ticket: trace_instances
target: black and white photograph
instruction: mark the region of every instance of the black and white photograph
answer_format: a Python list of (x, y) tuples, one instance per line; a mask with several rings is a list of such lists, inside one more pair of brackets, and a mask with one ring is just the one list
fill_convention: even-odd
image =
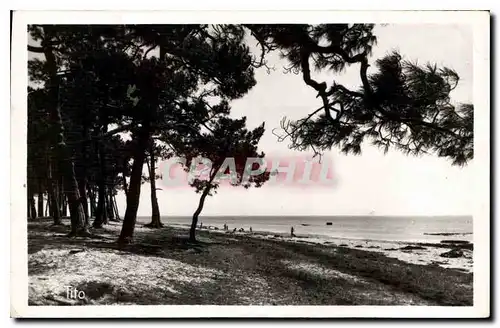
[(305, 13), (181, 12), (131, 13), (95, 12), (18, 12), (13, 13), (11, 141), (11, 317), (376, 317), (489, 317), (489, 305), (489, 207), (490, 135), (489, 46), (490, 16), (487, 11), (425, 12), (311, 12)]

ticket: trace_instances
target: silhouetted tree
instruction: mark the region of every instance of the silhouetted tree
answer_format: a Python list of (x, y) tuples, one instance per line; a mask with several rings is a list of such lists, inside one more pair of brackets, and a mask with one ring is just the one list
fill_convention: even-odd
[(203, 208), (206, 197), (215, 194), (223, 179), (229, 178), (229, 184), (233, 186), (241, 186), (247, 189), (251, 186), (260, 187), (269, 179), (269, 172), (256, 175), (244, 174), (258, 168), (260, 159), (264, 157), (264, 153), (258, 153), (257, 148), (258, 143), (264, 132), (264, 123), (259, 127), (250, 131), (246, 129), (246, 118), (234, 119), (227, 117), (222, 117), (206, 125), (204, 130), (193, 136), (191, 140), (173, 140), (177, 150), (182, 154), (186, 155), (185, 169), (190, 172), (197, 166), (200, 159), (209, 159), (209, 163), (199, 163), (207, 166), (208, 173), (207, 177), (194, 176), (190, 182), (191, 186), (195, 188), (196, 192), (201, 194), (198, 206), (193, 215), (189, 237), (190, 241), (196, 241), (195, 233), (199, 216)]
[[(126, 243), (132, 238), (135, 224), (140, 194), (142, 170), (147, 150), (151, 143), (151, 138), (156, 139), (155, 134), (168, 144), (170, 136), (184, 134), (187, 139), (192, 130), (197, 131), (198, 127), (214, 119), (225, 110), (228, 106), (212, 106), (211, 102), (221, 99), (225, 104), (229, 100), (241, 97), (255, 84), (249, 49), (243, 43), (244, 34), (241, 29), (230, 25), (220, 26), (194, 25), (137, 25), (129, 27), (133, 35), (140, 36), (141, 42), (147, 49), (136, 67), (135, 82), (130, 96), (137, 100), (134, 121), (141, 127), (131, 135), (135, 142), (130, 180), (127, 192), (127, 207), (119, 240)], [(147, 58), (147, 53), (155, 49), (159, 50), (159, 58)]]

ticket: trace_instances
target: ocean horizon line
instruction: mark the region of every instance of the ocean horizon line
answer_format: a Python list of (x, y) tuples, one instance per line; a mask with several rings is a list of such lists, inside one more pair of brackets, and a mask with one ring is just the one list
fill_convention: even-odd
[[(468, 217), (473, 218), (473, 214), (453, 215), (376, 215), (372, 214), (358, 215), (345, 215), (341, 214), (329, 215), (278, 215), (274, 214), (254, 215), (228, 214), (223, 215), (200, 215), (200, 217), (214, 218), (231, 217), (295, 217), (299, 218), (308, 217), (322, 218), (343, 217), (356, 217), (365, 218), (369, 217), (394, 218), (455, 218), (463, 218)], [(192, 215), (161, 215), (161, 217), (192, 217)], [(138, 217), (149, 217), (152, 215), (138, 215)]]

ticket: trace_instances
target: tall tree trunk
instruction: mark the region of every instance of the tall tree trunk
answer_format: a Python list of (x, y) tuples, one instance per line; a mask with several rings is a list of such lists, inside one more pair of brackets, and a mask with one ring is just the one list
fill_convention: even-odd
[(92, 186), (89, 190), (88, 195), (89, 195), (90, 211), (90, 216), (94, 218), (96, 217), (96, 209), (95, 194)]
[(119, 239), (119, 243), (130, 243), (132, 240), (137, 217), (137, 213), (139, 205), (141, 187), (142, 173), (145, 157), (145, 152), (149, 144), (150, 134), (150, 128), (149, 124), (145, 124), (138, 130), (137, 140), (137, 144), (134, 150), (133, 157), (133, 161), (131, 175), (127, 195), (127, 206)]
[[(37, 217), (37, 213), (35, 205), (34, 194), (31, 189), (32, 188), (28, 188), (28, 218), (32, 219), (36, 219)], [(43, 206), (42, 208), (42, 215), (43, 213)]]
[(150, 153), (150, 163), (148, 160), (147, 163), (150, 183), (151, 193), (152, 221), (145, 226), (152, 228), (159, 228), (163, 227), (160, 217), (159, 207), (156, 192), (156, 178), (155, 165), (154, 146), (154, 142), (152, 141), (149, 151)]
[(50, 184), (48, 190), (48, 199), (49, 211), (50, 215), (53, 219), (53, 225), (62, 225), (62, 219), (60, 214), (60, 210), (58, 202), (58, 183), (54, 177), (54, 176), (57, 171), (57, 167), (49, 157), (49, 167), (48, 165), (49, 173), (49, 180)]
[(81, 200), (81, 204), (83, 208), (85, 219), (85, 226), (88, 227), (89, 225), (89, 214), (86, 189), (87, 191), (87, 182), (85, 177), (82, 177), (79, 181), (78, 186)]
[(50, 104), (48, 107), (49, 111), (49, 118), (52, 130), (52, 137), (55, 157), (59, 160), (58, 171), (64, 176), (64, 188), (69, 205), (71, 220), (71, 229), (70, 236), (83, 235), (87, 235), (88, 233), (85, 223), (85, 215), (80, 200), (80, 195), (77, 181), (75, 177), (74, 164), (71, 158), (70, 153), (65, 140), (65, 134), (61, 114), (59, 99), (59, 82), (58, 69), (55, 56), (52, 50), (51, 40), (44, 29), (45, 37), (41, 44), (46, 60), (46, 67), (48, 72), (49, 78), (47, 85), (48, 89), (48, 97)]
[(37, 197), (37, 199), (38, 213), (41, 218), (44, 214), (44, 207), (43, 194), (40, 190)]
[(87, 109), (86, 97), (83, 105), (85, 112), (83, 117), (82, 124), (82, 135), (84, 142), (82, 141), (80, 151), (82, 156), (77, 158), (81, 161), (79, 162), (78, 169), (76, 172), (80, 196), (81, 205), (82, 205), (85, 218), (85, 226), (87, 229), (90, 225), (89, 220), (89, 213), (87, 197), (87, 182), (88, 184), (87, 175), (88, 171), (87, 167), (89, 158), (88, 153), (90, 134), (89, 130), (90, 122), (90, 118)]
[(56, 225), (61, 225), (62, 223), (62, 219), (60, 214), (57, 196), (56, 186), (51, 187), (53, 188), (49, 188), (49, 200), (48, 198), (49, 204), (49, 213), (50, 215), (53, 219), (53, 224)]
[(106, 198), (105, 191), (106, 193), (106, 188), (105, 184), (100, 184), (98, 188), (98, 195), (97, 206), (95, 216), (96, 214), (95, 219), (93, 225), (96, 228), (100, 228), (105, 224), (108, 222), (107, 216), (106, 205)]
[(61, 214), (63, 217), (67, 217), (68, 216), (67, 209), (68, 206), (65, 194), (63, 191), (62, 195), (63, 193), (62, 202), (62, 210)]
[[(53, 193), (51, 184), (49, 187), (47, 191), (47, 196), (46, 209), (45, 213), (47, 214), (45, 215), (53, 218), (52, 200), (51, 198)], [(47, 213), (47, 209), (48, 211), (48, 216)]]
[(37, 202), (38, 210), (38, 214), (41, 218), (44, 214), (44, 210), (43, 191), (43, 185), (42, 180), (40, 177), (38, 180), (38, 193)]
[(112, 188), (108, 188), (108, 194), (107, 205), (109, 216), (109, 220), (112, 221), (119, 221), (116, 217), (113, 201), (113, 190)]
[(104, 151), (102, 145), (99, 141), (96, 141), (96, 147), (99, 164), (100, 168), (100, 172), (98, 182), (98, 200), (96, 212), (96, 217), (93, 224), (94, 228), (100, 228), (108, 222), (108, 215), (106, 205), (106, 187), (105, 156)]
[[(78, 188), (80, 197), (80, 201), (83, 211), (85, 219), (84, 227), (89, 227), (89, 212), (87, 198), (87, 163), (88, 159), (87, 152), (87, 143), (83, 142), (80, 149), (82, 157), (78, 159), (75, 163), (75, 176), (78, 183)], [(89, 138), (88, 129), (84, 127), (83, 137), (85, 141)]]
[(62, 217), (64, 217), (65, 216), (63, 212), (64, 212), (64, 197), (65, 199), (64, 192), (64, 188), (62, 176), (59, 176), (58, 187), (58, 199), (59, 211)]

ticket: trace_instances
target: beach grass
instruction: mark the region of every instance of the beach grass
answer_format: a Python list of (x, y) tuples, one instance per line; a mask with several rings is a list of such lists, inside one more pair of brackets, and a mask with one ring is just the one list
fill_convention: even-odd
[[(137, 227), (133, 244), (121, 248), (116, 242), (119, 233), (120, 223), (112, 223), (103, 229), (92, 230), (92, 238), (67, 238), (68, 226), (52, 227), (48, 219), (28, 223), (29, 281), (29, 304), (34, 305), (53, 305), (148, 304), (163, 305), (173, 304), (230, 305), (415, 305), (470, 306), (473, 302), (473, 274), (434, 265), (410, 264), (380, 253), (338, 246), (291, 242), (277, 238), (256, 238), (250, 235), (225, 233), (203, 230), (198, 232), (198, 243), (189, 243), (186, 229), (167, 226), (161, 229)], [(82, 299), (67, 298), (67, 285), (86, 294)]]

